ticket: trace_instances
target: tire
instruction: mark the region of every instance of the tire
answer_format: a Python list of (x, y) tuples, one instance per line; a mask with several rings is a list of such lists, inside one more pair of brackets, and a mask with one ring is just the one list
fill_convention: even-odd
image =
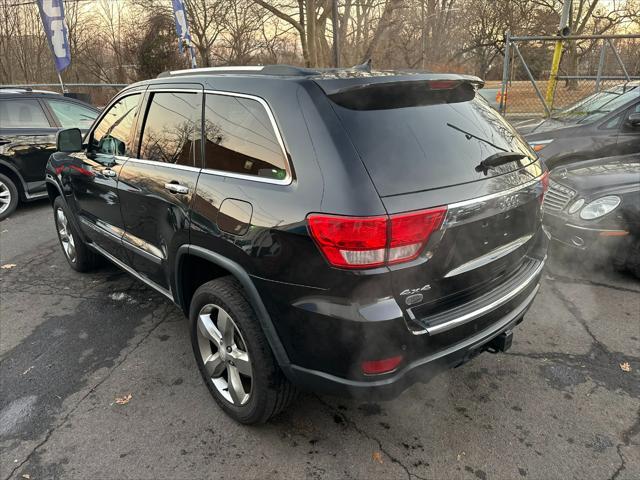
[(17, 187), (11, 179), (5, 175), (0, 173), (0, 220), (3, 220), (11, 215), (16, 210), (19, 200), (19, 193)]
[(70, 215), (66, 206), (62, 198), (59, 196), (54, 199), (53, 207), (56, 229), (62, 250), (65, 257), (71, 268), (79, 272), (87, 272), (92, 270), (97, 264), (97, 256), (86, 244), (82, 239), (74, 225), (68, 219)]
[(191, 341), (198, 368), (212, 396), (225, 413), (238, 422), (245, 424), (264, 423), (287, 407), (297, 395), (297, 390), (285, 377), (277, 364), (253, 309), (245, 297), (244, 290), (234, 277), (228, 276), (205, 283), (196, 290), (190, 306)]

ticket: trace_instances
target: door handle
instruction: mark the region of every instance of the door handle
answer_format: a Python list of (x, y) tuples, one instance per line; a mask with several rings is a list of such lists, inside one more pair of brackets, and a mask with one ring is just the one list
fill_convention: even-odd
[(108, 168), (103, 170), (103, 175), (107, 177), (114, 177), (118, 174), (116, 172)]
[(166, 189), (173, 193), (180, 194), (188, 194), (189, 192), (189, 188), (185, 186), (175, 183), (165, 183), (165, 189)]

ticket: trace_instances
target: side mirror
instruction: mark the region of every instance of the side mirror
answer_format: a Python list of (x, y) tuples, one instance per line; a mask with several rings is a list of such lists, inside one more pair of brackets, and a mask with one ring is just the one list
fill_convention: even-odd
[(640, 113), (634, 113), (630, 114), (627, 120), (627, 123), (632, 127), (636, 128), (640, 127)]
[(72, 128), (59, 131), (56, 138), (56, 147), (57, 151), (70, 153), (82, 151), (82, 135), (80, 129), (76, 128)]

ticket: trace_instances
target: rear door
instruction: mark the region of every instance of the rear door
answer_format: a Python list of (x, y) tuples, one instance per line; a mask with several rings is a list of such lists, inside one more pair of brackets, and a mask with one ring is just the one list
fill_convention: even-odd
[(165, 291), (170, 291), (170, 277), (175, 250), (181, 245), (189, 242), (190, 204), (194, 194), (200, 169), (202, 86), (194, 84), (150, 85), (146, 95), (145, 107), (141, 122), (138, 154), (125, 165), (120, 174), (119, 188), (125, 231), (122, 241), (131, 254), (133, 268), (141, 275)]
[(27, 198), (45, 191), (45, 168), (48, 158), (55, 150), (55, 136), (57, 131), (52, 118), (48, 116), (38, 99), (26, 95), (24, 96), (4, 99), (0, 97), (0, 157), (9, 162), (20, 174), (25, 183)]

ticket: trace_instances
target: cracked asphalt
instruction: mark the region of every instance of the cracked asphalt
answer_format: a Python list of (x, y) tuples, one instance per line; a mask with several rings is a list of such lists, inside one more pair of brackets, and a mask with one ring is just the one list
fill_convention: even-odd
[[(585, 257), (567, 261), (561, 251), (552, 251), (540, 293), (524, 322), (515, 330), (513, 348), (505, 355), (484, 354), (425, 385), (415, 385), (395, 401), (371, 403), (306, 394), (272, 423), (257, 427), (238, 426), (219, 411), (197, 373), (188, 338), (187, 324), (179, 310), (162, 297), (110, 265), (87, 275), (75, 274), (66, 264), (55, 235), (50, 207), (44, 202), (27, 206), (0, 224), (0, 261), (16, 267), (0, 270), (0, 479), (88, 478), (101, 479), (191, 478), (434, 479), (640, 479), (640, 282), (602, 267), (585, 265)], [(130, 394), (132, 400), (121, 406), (115, 400)], [(622, 372), (621, 362), (629, 362), (632, 371)]]

